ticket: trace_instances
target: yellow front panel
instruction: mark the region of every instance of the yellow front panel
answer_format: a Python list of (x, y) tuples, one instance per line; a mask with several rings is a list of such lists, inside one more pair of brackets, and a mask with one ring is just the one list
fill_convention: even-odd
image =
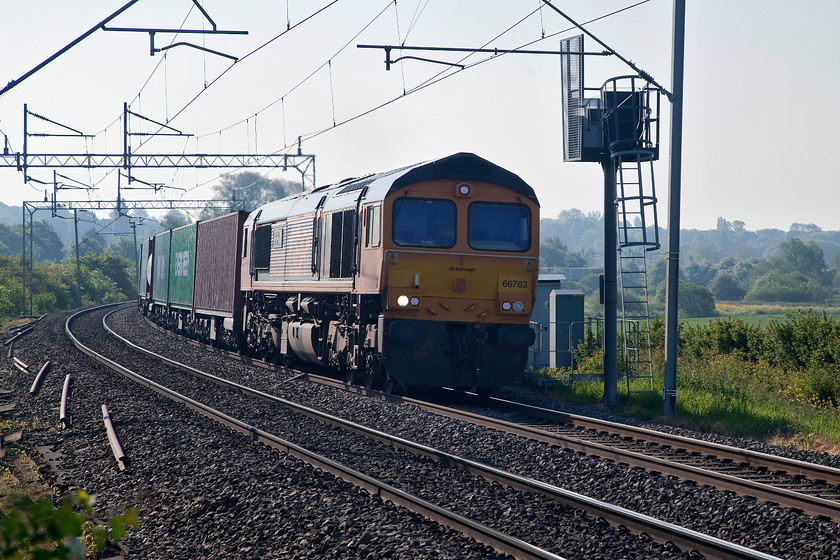
[[(491, 257), (475, 255), (456, 255), (441, 253), (416, 253), (408, 251), (387, 251), (386, 264), (387, 309), (396, 315), (430, 320), (496, 322), (519, 323), (529, 318), (532, 306), (532, 290), (536, 277), (536, 260), (528, 257)], [(525, 306), (521, 311), (503, 310), (501, 304), (503, 298), (522, 302)], [(420, 298), (420, 306), (398, 306), (397, 301), (400, 295)]]

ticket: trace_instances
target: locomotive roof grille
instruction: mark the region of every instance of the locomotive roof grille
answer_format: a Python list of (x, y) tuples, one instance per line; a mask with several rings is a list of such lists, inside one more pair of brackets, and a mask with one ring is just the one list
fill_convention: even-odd
[[(248, 218), (250, 223), (268, 223), (294, 215), (314, 210), (314, 194), (323, 194), (330, 199), (339, 198), (342, 194), (358, 191), (369, 185), (370, 190), (365, 196), (365, 200), (373, 201), (377, 197), (383, 197), (389, 192), (422, 182), (445, 179), (456, 181), (481, 181), (500, 185), (530, 198), (538, 203), (534, 190), (517, 175), (474, 154), (462, 152), (440, 159), (413, 165), (356, 179), (347, 179), (336, 185), (323, 186), (304, 193), (299, 193), (260, 207), (266, 211), (262, 214), (252, 213), (253, 218)], [(336, 200), (339, 207), (343, 204)], [(333, 206), (328, 201), (327, 206)]]
[(379, 174), (371, 175), (358, 180), (343, 187), (338, 194), (360, 189), (381, 177), (402, 173), (391, 185), (392, 191), (412, 184), (432, 180), (443, 179), (464, 180), (479, 180), (504, 186), (531, 197), (535, 196), (534, 190), (517, 175), (490, 162), (474, 154), (462, 152), (440, 159), (404, 167)]

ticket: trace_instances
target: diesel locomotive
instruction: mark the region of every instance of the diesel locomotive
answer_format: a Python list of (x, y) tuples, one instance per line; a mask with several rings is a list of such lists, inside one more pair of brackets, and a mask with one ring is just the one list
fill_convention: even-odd
[(264, 205), (249, 214), (239, 212), (160, 233), (142, 244), (141, 254), (140, 309), (168, 328), (217, 346), (234, 348), (274, 363), (300, 361), (333, 368), (349, 381), (396, 392), (415, 387), (473, 388), (484, 394), (520, 378), (534, 334), (529, 325), (538, 273), (539, 205), (533, 189), (516, 175), (471, 153), (460, 153), (444, 158), (314, 189)]

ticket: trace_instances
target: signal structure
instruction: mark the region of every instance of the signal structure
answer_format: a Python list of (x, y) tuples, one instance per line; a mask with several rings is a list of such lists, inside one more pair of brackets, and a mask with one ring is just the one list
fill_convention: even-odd
[[(616, 379), (608, 379), (612, 370), (617, 378), (617, 366), (610, 341), (620, 334), (625, 365), (628, 395), (633, 392), (633, 379), (646, 379), (649, 390), (653, 390), (653, 367), (650, 331), (649, 288), (647, 280), (646, 253), (660, 248), (653, 164), (659, 157), (659, 112), (660, 88), (654, 86), (647, 76), (630, 75), (610, 78), (599, 88), (585, 88), (583, 56), (561, 55), (561, 70), (563, 117), (563, 159), (567, 162), (598, 162), (604, 170), (604, 242), (605, 246), (604, 281), (605, 328), (604, 337), (605, 401), (617, 403)], [(561, 41), (563, 51), (579, 52), (583, 50), (583, 34)], [(597, 96), (587, 97), (587, 92), (598, 92)], [(617, 259), (610, 256), (617, 252)]]

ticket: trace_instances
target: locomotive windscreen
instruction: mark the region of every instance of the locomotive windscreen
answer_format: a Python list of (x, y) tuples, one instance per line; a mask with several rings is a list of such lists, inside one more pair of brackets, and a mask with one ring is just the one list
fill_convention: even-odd
[(468, 218), (469, 244), (471, 248), (479, 250), (508, 251), (525, 252), (531, 247), (530, 209), (526, 206), (521, 204), (513, 204), (482, 202), (475, 202), (470, 205)]
[(456, 206), (452, 201), (439, 199), (410, 198), (405, 197), (395, 200), (393, 207), (393, 240), (396, 245), (438, 248), (450, 248), (455, 245), (456, 237)]

